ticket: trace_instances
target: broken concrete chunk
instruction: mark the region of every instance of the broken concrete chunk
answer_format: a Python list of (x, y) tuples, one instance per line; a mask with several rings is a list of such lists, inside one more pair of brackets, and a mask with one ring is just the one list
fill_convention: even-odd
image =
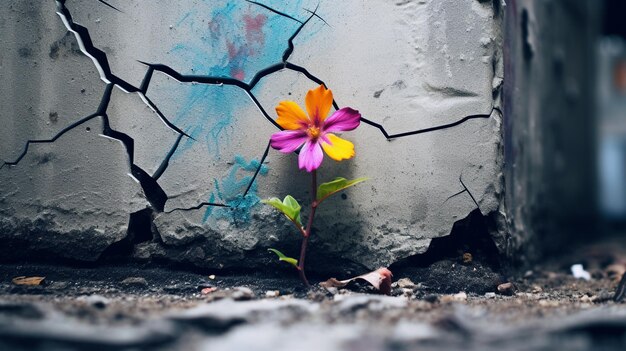
[(7, 257), (20, 258), (30, 257), (35, 250), (45, 254), (83, 260), (95, 260), (111, 244), (125, 238), (130, 214), (146, 207), (147, 203), (140, 185), (130, 176), (129, 161), (125, 148), (119, 141), (99, 135), (103, 127), (101, 118), (97, 117), (69, 131), (53, 143), (31, 144), (25, 157), (16, 166), (6, 166), (0, 169), (0, 239), (14, 244), (1, 246), (0, 251)]

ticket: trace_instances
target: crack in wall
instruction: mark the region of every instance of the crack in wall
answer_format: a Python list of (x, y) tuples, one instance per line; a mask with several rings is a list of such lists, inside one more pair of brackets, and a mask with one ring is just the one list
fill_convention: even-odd
[(122, 11), (105, 1), (103, 0), (96, 0), (99, 2), (110, 8), (115, 10), (119, 12), (123, 12)]
[(462, 175), (459, 176), (459, 181), (461, 185), (464, 189), (450, 196), (444, 201), (442, 205), (446, 203), (449, 200), (455, 197), (464, 193), (467, 193), (478, 209), (480, 210), (480, 207), (477, 201), (468, 188), (462, 180)]
[(163, 161), (162, 162), (158, 168), (151, 177), (157, 181), (160, 177), (165, 171), (169, 164), (169, 162), (179, 146), (183, 136), (183, 134), (179, 134), (175, 142)]
[[(168, 197), (158, 183), (159, 179), (167, 169), (171, 158), (177, 149), (183, 137), (193, 138), (175, 125), (163, 114), (155, 103), (146, 95), (155, 70), (167, 75), (180, 82), (214, 85), (232, 85), (244, 90), (263, 116), (278, 129), (282, 129), (267, 112), (252, 91), (262, 78), (283, 70), (289, 70), (301, 73), (311, 81), (328, 87), (325, 82), (304, 68), (288, 61), (295, 49), (294, 41), (304, 28), (314, 17), (329, 25), (317, 12), (319, 5), (312, 11), (304, 9), (311, 14), (303, 21), (259, 2), (248, 0), (246, 1), (276, 14), (300, 23), (298, 27), (289, 38), (281, 61), (258, 71), (248, 83), (236, 78), (193, 75), (183, 75), (165, 64), (140, 62), (147, 66), (147, 70), (139, 87), (134, 86), (116, 75), (112, 72), (106, 55), (103, 51), (94, 46), (88, 29), (74, 22), (69, 9), (65, 6), (66, 0), (56, 0), (58, 14), (66, 27), (75, 37), (82, 52), (92, 60), (100, 75), (101, 80), (108, 84), (97, 112), (87, 116), (60, 131), (52, 139), (28, 140), (23, 151), (16, 160), (9, 162), (4, 161), (0, 167), (15, 165), (27, 154), (29, 145), (33, 143), (52, 143), (68, 131), (97, 116), (103, 116), (105, 123), (103, 135), (119, 140), (124, 144), (130, 160), (131, 173), (140, 183), (149, 201), (156, 211), (163, 212)], [(134, 139), (123, 133), (110, 128), (106, 111), (114, 85), (128, 93), (137, 93), (144, 103), (157, 114), (165, 125), (180, 135), (152, 177), (134, 163)], [(454, 122), (422, 129), (391, 134), (380, 124), (363, 117), (362, 123), (378, 129), (388, 141), (395, 139), (451, 128), (474, 119), (489, 119), (494, 112), (502, 113), (498, 107), (493, 106), (489, 114), (476, 114), (463, 117)], [(243, 195), (244, 199), (254, 183), (269, 152), (270, 144), (268, 143), (255, 172)], [(225, 204), (209, 202), (204, 202), (189, 208), (176, 208), (167, 212), (195, 210), (205, 206), (232, 207)], [(478, 203), (460, 178), (464, 190), (450, 197), (449, 199), (464, 192), (468, 193), (478, 208)], [(97, 1), (119, 12), (124, 12), (103, 0)], [(334, 109), (339, 109), (339, 103), (335, 99), (333, 103)]]
[(288, 18), (297, 22), (303, 24), (303, 22), (285, 13), (272, 8), (269, 6), (262, 3), (250, 0), (246, 0), (246, 2), (254, 4), (264, 8), (274, 13), (284, 17)]

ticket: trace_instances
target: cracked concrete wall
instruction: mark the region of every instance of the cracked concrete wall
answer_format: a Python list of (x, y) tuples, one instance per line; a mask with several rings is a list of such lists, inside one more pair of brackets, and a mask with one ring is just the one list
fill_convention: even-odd
[[(20, 243), (25, 256), (30, 248), (78, 259), (97, 259), (107, 246), (123, 239), (130, 215), (148, 207), (152, 212), (153, 239), (134, 244), (133, 256), (139, 259), (163, 259), (214, 268), (252, 267), (274, 261), (265, 248), (276, 247), (287, 253), (297, 252), (298, 239), (284, 218), (258, 202), (262, 198), (291, 194), (303, 202), (308, 201), (308, 174), (297, 170), (296, 155), (284, 155), (268, 148), (269, 136), (277, 130), (273, 108), (285, 98), (303, 104), (305, 92), (323, 82), (333, 90), (337, 107), (350, 106), (363, 113), (362, 127), (344, 136), (356, 144), (356, 158), (339, 164), (327, 160), (319, 171), (320, 179), (367, 176), (372, 179), (325, 203), (319, 210), (310, 255), (311, 268), (332, 269), (341, 266), (375, 268), (427, 250), (431, 239), (449, 234), (454, 223), (478, 208), (485, 217), (502, 213), (502, 118), (499, 106), (503, 79), (502, 42), (503, 3), (497, 0), (403, 1), (237, 1), (68, 1), (9, 1), (0, 14), (0, 28), (4, 32), (0, 62), (2, 106), (0, 118), (7, 127), (1, 131), (0, 208), (1, 234), (7, 244)], [(57, 211), (64, 225), (49, 226), (45, 214)], [(493, 234), (496, 242), (504, 249), (502, 232)]]

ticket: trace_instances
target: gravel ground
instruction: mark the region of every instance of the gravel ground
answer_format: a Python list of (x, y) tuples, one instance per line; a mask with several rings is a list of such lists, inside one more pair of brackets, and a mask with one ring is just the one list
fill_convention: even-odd
[[(467, 282), (468, 291), (440, 292), (451, 289), (449, 282), (435, 286), (432, 274), (421, 280), (414, 276), (396, 276), (392, 297), (366, 293), (363, 285), (331, 293), (319, 287), (307, 292), (293, 276), (273, 278), (257, 274), (215, 276), (155, 268), (139, 268), (127, 265), (86, 268), (75, 268), (59, 266), (0, 264), (0, 350), (218, 350), (502, 350), (626, 350), (626, 305), (611, 301), (617, 285), (615, 277), (598, 268), (590, 281), (576, 279), (565, 269), (541, 269), (508, 279), (512, 286), (501, 291), (490, 281), (493, 292), (475, 284), (476, 277), (492, 276), (479, 272)], [(45, 276), (44, 284), (39, 286), (16, 285), (11, 280), (18, 276)], [(449, 271), (455, 271), (456, 262), (438, 264)]]

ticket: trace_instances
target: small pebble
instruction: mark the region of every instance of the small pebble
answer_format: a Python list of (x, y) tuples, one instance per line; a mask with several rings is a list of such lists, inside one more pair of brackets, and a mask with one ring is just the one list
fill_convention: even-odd
[(236, 301), (240, 301), (249, 300), (253, 299), (255, 296), (254, 292), (249, 288), (245, 287), (237, 287), (235, 288), (234, 288), (232, 293), (230, 297), (234, 300)]
[(147, 287), (148, 283), (146, 279), (142, 277), (129, 277), (121, 281), (121, 285), (128, 286), (143, 287)]
[(338, 293), (339, 292), (337, 288), (335, 287), (326, 287), (328, 288), (324, 288), (331, 294), (334, 295)]
[(444, 302), (462, 302), (467, 300), (467, 294), (464, 292), (459, 292), (459, 293), (452, 295), (445, 295), (441, 297), (441, 301)]
[(496, 293), (494, 292), (487, 292), (486, 294), (485, 292), (485, 297), (488, 298), (490, 298), (491, 299), (496, 297)]
[(464, 292), (459, 292), (459, 293), (452, 295), (453, 299), (456, 301), (466, 301), (467, 299), (467, 294)]
[(399, 288), (406, 289), (412, 289), (416, 288), (416, 284), (411, 281), (410, 279), (406, 278), (402, 278), (397, 281), (397, 285)]
[(597, 295), (593, 296), (592, 295), (591, 301), (595, 303), (601, 303), (606, 302), (610, 300), (612, 300), (612, 294), (605, 290), (601, 290)]
[(423, 297), (423, 301), (424, 300), (428, 302), (433, 303), (438, 302), (439, 298), (439, 296), (435, 294), (428, 294)]
[(529, 277), (533, 276), (534, 272), (531, 270), (527, 270), (524, 274), (524, 278), (531, 278)]
[(406, 288), (402, 288), (404, 289), (401, 289), (403, 296), (411, 297), (413, 294), (413, 289)]
[(464, 264), (468, 264), (472, 262), (473, 258), (472, 254), (470, 253), (464, 253), (462, 256), (462, 261)]
[(278, 297), (280, 295), (280, 291), (276, 290), (271, 291), (270, 289), (270, 291), (266, 291), (265, 296), (269, 298)]
[(209, 279), (214, 280), (216, 279), (216, 275), (209, 275)]
[(506, 282), (508, 283), (505, 283), (498, 285), (497, 289), (498, 293), (503, 294), (501, 295), (506, 295), (510, 296), (514, 294), (515, 290), (514, 285), (510, 282)]

